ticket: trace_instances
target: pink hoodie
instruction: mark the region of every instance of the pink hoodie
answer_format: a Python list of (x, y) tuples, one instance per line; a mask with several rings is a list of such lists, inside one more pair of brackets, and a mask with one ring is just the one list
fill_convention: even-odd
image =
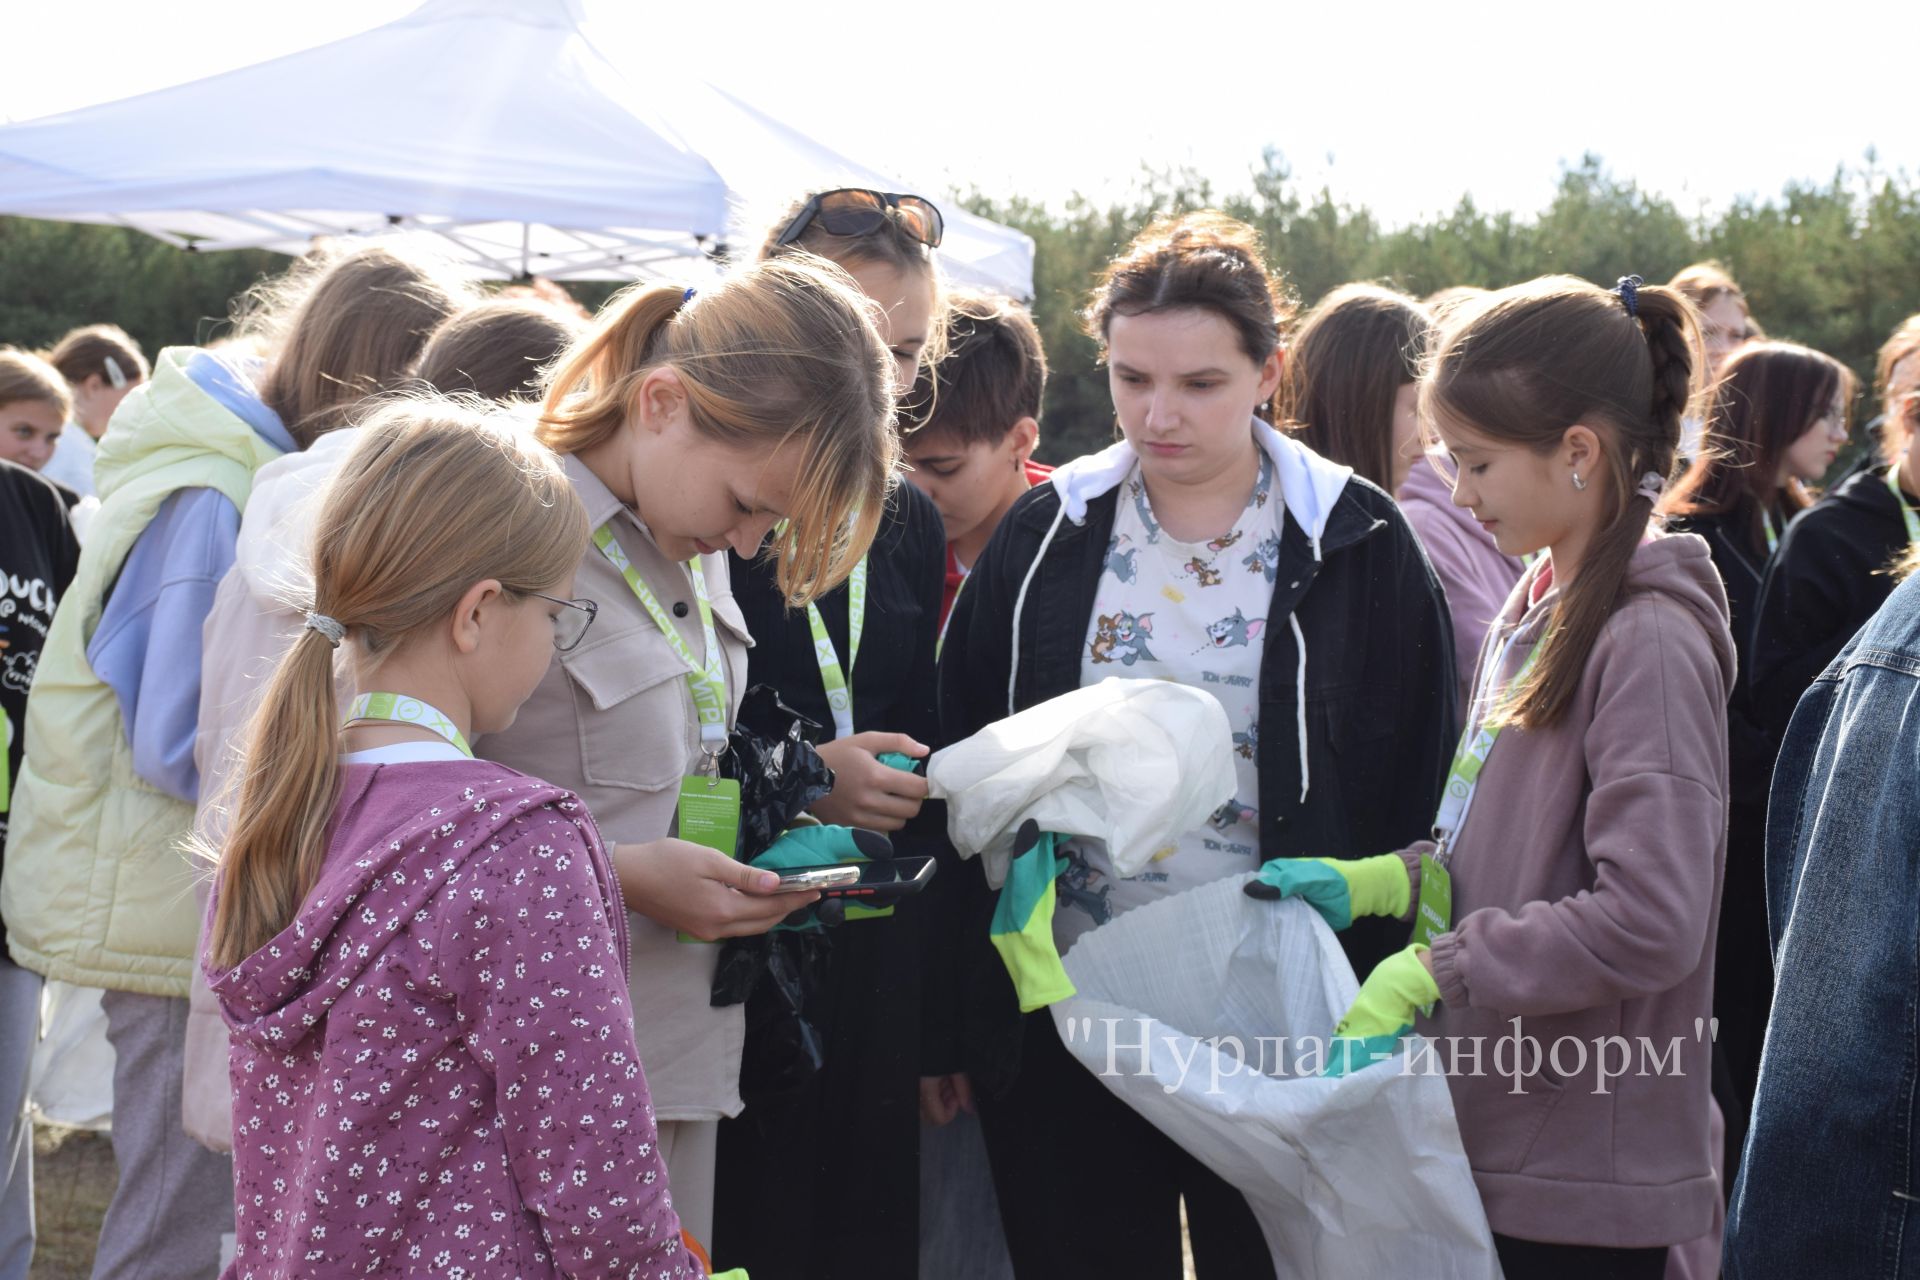
[(1464, 717), (1475, 666), (1483, 640), (1526, 567), (1518, 558), (1505, 555), (1468, 509), (1454, 505), (1449, 485), (1423, 457), (1413, 464), (1397, 496), (1403, 512), (1418, 537), (1445, 592), (1453, 630), (1460, 691), (1459, 707)]
[[(1702, 538), (1680, 534), (1643, 543), (1630, 563), (1625, 596), (1603, 626), (1565, 719), (1551, 730), (1504, 729), (1486, 760), (1472, 804), (1453, 846), (1453, 930), (1435, 939), (1431, 960), (1443, 1001), (1418, 1029), (1441, 1044), (1465, 1147), (1494, 1231), (1528, 1240), (1616, 1247), (1650, 1247), (1690, 1241), (1709, 1229), (1719, 1195), (1709, 1145), (1709, 1038), (1714, 949), (1725, 848), (1727, 773), (1726, 707), (1735, 667), (1724, 589)], [(1512, 594), (1482, 660), (1504, 659), (1503, 680), (1512, 678), (1561, 593), (1556, 586), (1530, 607), (1525, 589)], [(1516, 1016), (1537, 1048), (1498, 1050)], [(1472, 1073), (1472, 1037), (1484, 1037), (1478, 1075)], [(1405, 852), (1417, 881), (1419, 845)], [(1543, 560), (1522, 581), (1529, 587), (1547, 566)]]
[(625, 914), (595, 826), (572, 794), (483, 760), (346, 766), (325, 866), (292, 925), (233, 969), (206, 973), (233, 1035), (234, 1151), (238, 1252), (225, 1277), (465, 1276), (682, 1278), (704, 1274), (681, 1243), (627, 1002)]

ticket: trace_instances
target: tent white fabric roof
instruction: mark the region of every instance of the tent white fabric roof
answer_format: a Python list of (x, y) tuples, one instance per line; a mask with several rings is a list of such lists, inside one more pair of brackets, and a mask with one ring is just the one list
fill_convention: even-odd
[[(247, 247), (302, 253), (315, 237), (425, 231), (489, 276), (543, 275), (560, 279), (664, 278), (696, 282), (715, 271), (712, 256), (722, 245), (752, 253), (765, 220), (805, 190), (842, 185), (904, 190), (899, 181), (853, 162), (709, 84), (646, 66), (630, 75), (607, 58), (584, 31), (578, 0), (430, 0), (401, 19), (361, 34), (205, 79), (0, 129), (0, 214), (128, 225), (178, 245), (204, 250)], [(949, 228), (941, 256), (951, 277), (1030, 297), (1033, 243), (1023, 234), (945, 206)]]

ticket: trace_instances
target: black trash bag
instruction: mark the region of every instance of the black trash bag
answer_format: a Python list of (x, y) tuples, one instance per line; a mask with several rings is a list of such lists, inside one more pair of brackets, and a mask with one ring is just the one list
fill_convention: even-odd
[[(825, 931), (782, 931), (723, 941), (709, 999), (713, 1007), (748, 1004), (740, 1089), (744, 1102), (788, 1095), (816, 1077), (825, 1061), (822, 1038), (805, 1013), (809, 996), (818, 991), (831, 942)], [(805, 732), (820, 726), (786, 706), (772, 687), (758, 684), (744, 694), (720, 773), (741, 783), (741, 825), (736, 856), (747, 861), (766, 851), (806, 808), (832, 791), (833, 773), (806, 739)]]
[(835, 781), (832, 772), (805, 737), (805, 730), (821, 727), (785, 705), (772, 687), (758, 684), (745, 692), (719, 768), (721, 775), (741, 783), (741, 822), (736, 857), (748, 861), (762, 854), (811, 805), (831, 792)]

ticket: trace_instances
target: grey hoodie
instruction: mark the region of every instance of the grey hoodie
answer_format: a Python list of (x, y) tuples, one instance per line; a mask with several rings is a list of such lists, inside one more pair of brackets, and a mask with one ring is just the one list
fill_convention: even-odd
[[(1690, 1241), (1710, 1228), (1719, 1194), (1709, 1150), (1709, 1036), (1714, 949), (1724, 859), (1728, 775), (1726, 707), (1736, 671), (1725, 594), (1704, 539), (1678, 534), (1645, 542), (1632, 558), (1623, 598), (1603, 627), (1563, 722), (1546, 730), (1505, 729), (1488, 757), (1470, 808), (1453, 842), (1453, 930), (1434, 939), (1431, 962), (1443, 1001), (1419, 1029), (1441, 1043), (1465, 1146), (1494, 1231), (1526, 1239), (1616, 1247), (1649, 1247)], [(1544, 558), (1528, 571), (1487, 638), (1480, 662), (1502, 662), (1502, 679), (1512, 679), (1560, 595), (1555, 586), (1529, 606), (1531, 586), (1549, 567)], [(1471, 1059), (1473, 1037), (1485, 1037), (1477, 1075)], [(1406, 851), (1418, 891), (1418, 854), (1425, 844)]]

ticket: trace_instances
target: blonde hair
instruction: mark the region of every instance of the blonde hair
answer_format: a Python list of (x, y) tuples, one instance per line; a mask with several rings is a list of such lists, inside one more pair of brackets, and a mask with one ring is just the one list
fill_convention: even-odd
[(72, 399), (70, 389), (55, 367), (39, 355), (12, 347), (0, 347), (0, 404), (33, 401), (50, 403), (58, 408), (64, 421), (72, 418)]
[[(1881, 430), (1881, 448), (1884, 461), (1891, 466), (1898, 466), (1912, 429), (1912, 412), (1896, 405), (1896, 390), (1903, 399), (1920, 389), (1920, 379), (1912, 380), (1902, 388), (1896, 388), (1894, 376), (1909, 359), (1920, 358), (1920, 313), (1905, 318), (1877, 352), (1875, 385), (1882, 402), (1882, 410), (1887, 420)], [(1896, 422), (1904, 429), (1899, 431), (1889, 430)]]
[[(314, 611), (338, 621), (362, 653), (380, 653), (441, 622), (474, 583), (496, 577), (509, 599), (549, 589), (573, 571), (589, 540), (588, 519), (558, 459), (504, 413), (467, 402), (422, 397), (388, 403), (356, 429), (357, 441), (325, 493), (311, 549)], [(281, 660), (244, 734), (245, 752), (230, 831), (218, 853), (218, 893), (207, 952), (215, 965), (230, 969), (289, 926), (322, 869), (338, 777), (334, 648), (317, 630), (303, 630)]]
[(870, 545), (899, 466), (899, 445), (891, 424), (894, 409), (892, 360), (873, 322), (873, 306), (840, 269), (810, 254), (748, 264), (689, 299), (678, 285), (634, 286), (609, 302), (593, 328), (572, 347), (551, 376), (539, 429), (541, 440), (562, 453), (580, 453), (611, 437), (628, 418), (643, 379), (656, 368), (672, 368), (685, 388), (693, 427), (721, 445), (769, 451), (792, 439), (802, 446), (786, 528), (771, 544), (779, 589), (791, 606), (805, 605), (844, 581)]
[(277, 277), (255, 286), (242, 298), (235, 316), (238, 337), (272, 353), (259, 393), (303, 450), (320, 436), (351, 422), (366, 397), (401, 387), (432, 333), (444, 320), (478, 301), (472, 284), (450, 264), (410, 245), (379, 244), (317, 251)]

